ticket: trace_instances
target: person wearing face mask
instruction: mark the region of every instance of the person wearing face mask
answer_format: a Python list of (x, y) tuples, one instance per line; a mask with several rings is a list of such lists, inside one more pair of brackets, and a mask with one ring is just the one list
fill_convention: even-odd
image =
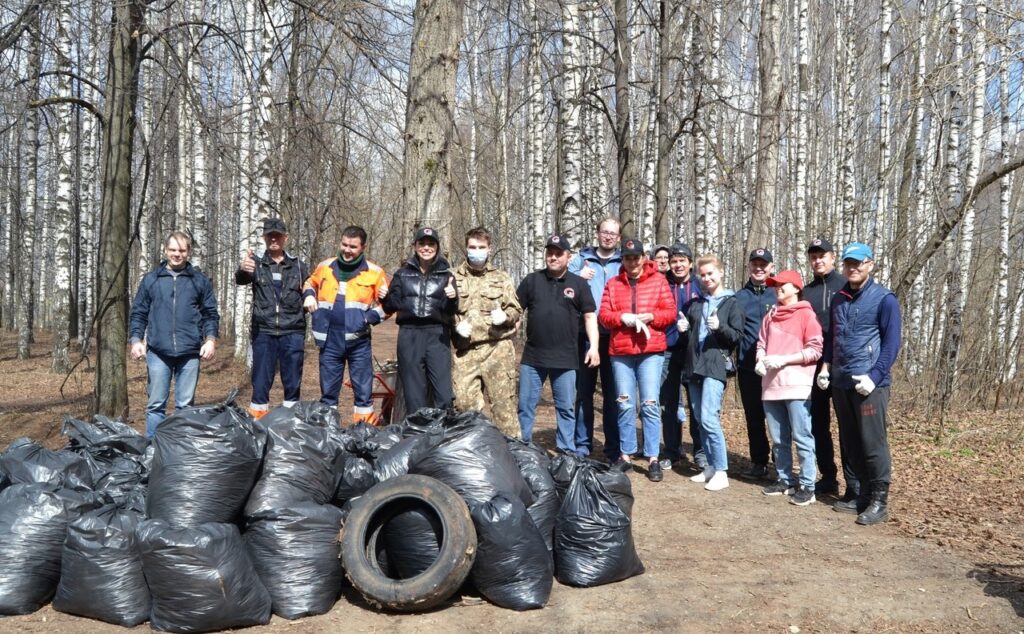
[[(450, 327), (459, 302), (455, 281), (447, 260), (440, 252), (440, 235), (431, 227), (419, 227), (414, 234), (413, 245), (414, 253), (394, 274), (382, 304), (387, 313), (396, 313), (396, 322), (400, 327), (397, 344), (398, 370), (404, 393), (406, 411), (412, 413), (422, 407), (448, 408), (454, 403), (451, 369), (451, 336)], [(428, 403), (428, 386), (433, 395), (432, 403)]]
[(518, 438), (520, 434), (516, 403), (516, 377), (517, 361), (513, 339), (522, 311), (516, 296), (516, 290), (509, 275), (490, 264), (491, 234), (482, 226), (467, 231), (465, 242), (467, 260), (455, 269), (454, 274), (459, 303), (452, 340), (455, 350), (453, 365), (455, 407), (461, 410), (483, 410), (486, 396), (490, 403), (492, 418), (497, 428), (507, 436)]
[(130, 311), (129, 329), (131, 358), (138, 361), (145, 357), (147, 368), (146, 436), (152, 438), (164, 417), (172, 379), (174, 383), (175, 410), (179, 410), (192, 405), (199, 377), (200, 361), (214, 358), (220, 318), (215, 297), (209, 278), (189, 262), (191, 239), (185, 232), (176, 231), (168, 235), (164, 243), (165, 260), (154, 270), (146, 274), (141, 281)]

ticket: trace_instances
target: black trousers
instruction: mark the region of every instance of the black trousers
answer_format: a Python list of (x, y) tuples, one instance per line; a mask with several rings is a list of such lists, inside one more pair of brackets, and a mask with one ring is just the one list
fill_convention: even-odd
[[(399, 329), (397, 345), (398, 369), (402, 385), (407, 413), (413, 413), (418, 409), (428, 405), (437, 408), (446, 408), (452, 405), (454, 398), (451, 371), (450, 333), (447, 326), (439, 325), (418, 327), (404, 326)], [(428, 383), (433, 395), (433, 404), (428, 404)]]
[[(682, 380), (686, 350), (676, 350), (667, 350), (664, 354), (660, 400), (662, 408), (662, 429), (664, 449), (660, 457), (674, 462), (682, 458), (682, 422), (688, 419), (695, 452), (701, 450), (700, 433), (688, 395)], [(682, 408), (684, 397), (687, 404), (686, 410)]]
[(769, 464), (770, 448), (766, 427), (766, 419), (763, 404), (761, 378), (752, 370), (747, 370), (740, 368), (737, 373), (737, 380), (745, 417), (751, 462), (757, 465), (765, 465)]
[(890, 387), (875, 387), (870, 396), (862, 396), (853, 389), (833, 389), (833, 399), (839, 424), (840, 442), (845, 450), (862, 488), (868, 485), (873, 489), (878, 485), (889, 486), (891, 479), (891, 456), (887, 436), (887, 408), (890, 392)]
[[(812, 434), (814, 438), (818, 469), (822, 482), (831, 483), (837, 482), (837, 475), (831, 426), (832, 389), (820, 390), (816, 384), (812, 387), (811, 400)], [(844, 479), (848, 488), (856, 492), (858, 485), (853, 467), (849, 460), (848, 453), (840, 437), (840, 457)]]

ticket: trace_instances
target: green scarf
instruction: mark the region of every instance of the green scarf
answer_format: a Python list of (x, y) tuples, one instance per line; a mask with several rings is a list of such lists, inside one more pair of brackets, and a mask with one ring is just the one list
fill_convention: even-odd
[(340, 251), (337, 256), (337, 262), (340, 272), (341, 277), (339, 281), (346, 282), (355, 276), (357, 272), (356, 270), (362, 263), (364, 258), (364, 254), (361, 254), (351, 262), (345, 262), (342, 257)]

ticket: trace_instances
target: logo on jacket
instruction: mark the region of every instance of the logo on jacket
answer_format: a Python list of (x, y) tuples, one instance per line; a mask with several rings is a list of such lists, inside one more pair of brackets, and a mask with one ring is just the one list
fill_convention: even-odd
[(575, 293), (574, 288), (568, 287), (563, 290), (563, 294), (566, 298), (570, 299), (574, 299)]

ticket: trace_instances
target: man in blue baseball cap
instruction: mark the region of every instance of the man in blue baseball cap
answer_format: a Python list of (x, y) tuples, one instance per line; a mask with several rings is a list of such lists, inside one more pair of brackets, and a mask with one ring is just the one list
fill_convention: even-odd
[(848, 282), (833, 298), (831, 331), (825, 341), (821, 368), (817, 380), (818, 387), (824, 391), (831, 385), (834, 405), (839, 423), (840, 442), (846, 449), (859, 483), (859, 496), (851, 501), (840, 500), (832, 507), (839, 512), (858, 514), (856, 522), (862, 525), (874, 525), (888, 520), (887, 502), (891, 476), (891, 456), (887, 436), (887, 411), (891, 382), (891, 369), (901, 346), (901, 318), (899, 304), (893, 292), (877, 283), (871, 276), (875, 266), (872, 249), (864, 243), (852, 242), (846, 245), (841, 255), (843, 273)]

